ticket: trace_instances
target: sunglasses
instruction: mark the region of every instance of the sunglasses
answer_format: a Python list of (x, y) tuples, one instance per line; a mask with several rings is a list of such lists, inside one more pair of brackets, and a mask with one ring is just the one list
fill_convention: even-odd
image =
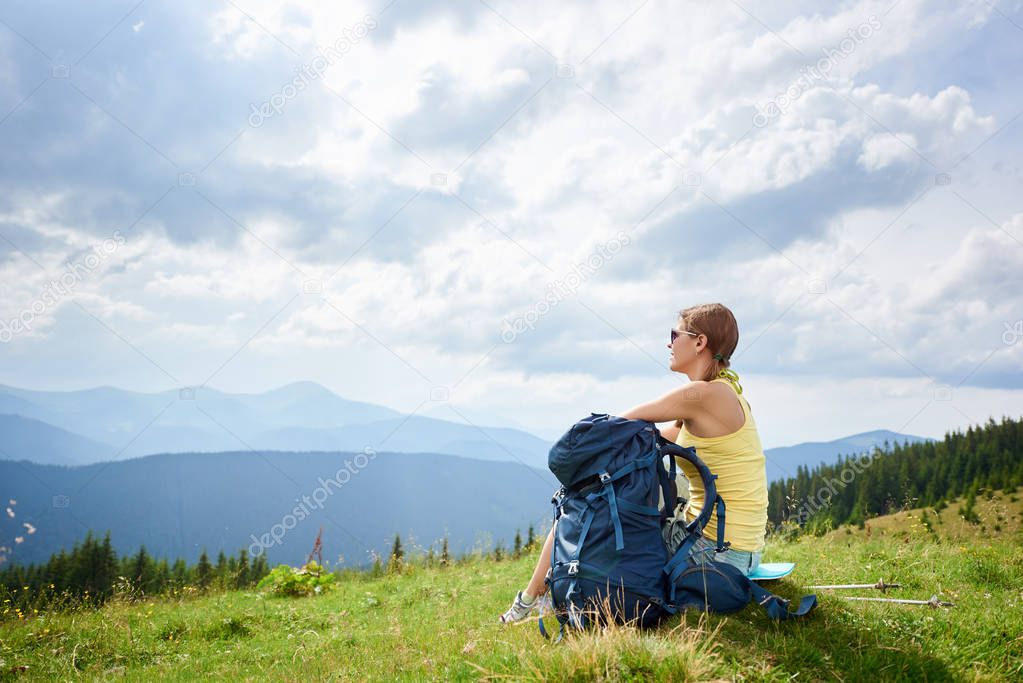
[(679, 335), (684, 334), (692, 336), (699, 336), (698, 333), (687, 331), (680, 331), (674, 328), (671, 329), (670, 342), (672, 345)]

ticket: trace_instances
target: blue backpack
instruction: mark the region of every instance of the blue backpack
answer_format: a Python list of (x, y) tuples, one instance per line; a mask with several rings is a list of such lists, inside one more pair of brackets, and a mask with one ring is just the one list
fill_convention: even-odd
[[(547, 582), (562, 637), (567, 626), (581, 628), (610, 619), (634, 623), (645, 629), (656, 625), (666, 616), (691, 609), (726, 613), (742, 609), (755, 599), (774, 620), (803, 616), (816, 607), (816, 595), (804, 596), (796, 612), (788, 611), (788, 601), (759, 587), (733, 565), (721, 562), (697, 563), (689, 556), (693, 545), (701, 536), (713, 509), (717, 510), (717, 553), (728, 548), (724, 540), (725, 506), (714, 485), (715, 478), (693, 449), (680, 447), (663, 438), (654, 423), (594, 413), (573, 425), (549, 451), (549, 468), (563, 485), (553, 496), (555, 531)], [(686, 526), (686, 539), (670, 558), (660, 531), (673, 512), (677, 498), (675, 456), (694, 464), (703, 482), (707, 504), (698, 517)], [(669, 455), (670, 466), (665, 468), (663, 455)], [(547, 637), (542, 619), (538, 622), (542, 634)], [(658, 507), (659, 494), (663, 495), (664, 507)]]

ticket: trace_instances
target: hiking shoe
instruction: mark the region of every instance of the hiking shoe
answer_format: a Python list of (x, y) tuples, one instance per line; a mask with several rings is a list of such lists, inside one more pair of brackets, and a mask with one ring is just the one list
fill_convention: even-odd
[(500, 618), (501, 623), (507, 624), (520, 622), (528, 618), (535, 608), (539, 607), (540, 603), (539, 598), (534, 598), (533, 602), (527, 603), (523, 602), (522, 597), (522, 591), (518, 591), (512, 605)]

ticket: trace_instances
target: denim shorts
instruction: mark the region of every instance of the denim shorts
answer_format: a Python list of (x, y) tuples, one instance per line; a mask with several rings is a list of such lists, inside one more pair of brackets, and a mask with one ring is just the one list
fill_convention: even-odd
[[(762, 553), (739, 550), (730, 548), (721, 553), (715, 552), (716, 542), (705, 537), (700, 537), (694, 544), (690, 554), (694, 561), (700, 564), (711, 561), (725, 562), (737, 567), (746, 575), (753, 573), (759, 565)], [(670, 555), (674, 555), (675, 552), (687, 537), (685, 529), (685, 518), (669, 520), (661, 532)]]

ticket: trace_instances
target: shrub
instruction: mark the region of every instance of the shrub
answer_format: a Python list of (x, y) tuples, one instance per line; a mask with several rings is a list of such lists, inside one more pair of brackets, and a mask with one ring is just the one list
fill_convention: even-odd
[(257, 589), (268, 590), (275, 595), (297, 597), (317, 594), (328, 591), (334, 584), (337, 577), (332, 573), (326, 572), (315, 561), (311, 561), (300, 569), (296, 569), (286, 565), (279, 565), (275, 567), (257, 584)]

